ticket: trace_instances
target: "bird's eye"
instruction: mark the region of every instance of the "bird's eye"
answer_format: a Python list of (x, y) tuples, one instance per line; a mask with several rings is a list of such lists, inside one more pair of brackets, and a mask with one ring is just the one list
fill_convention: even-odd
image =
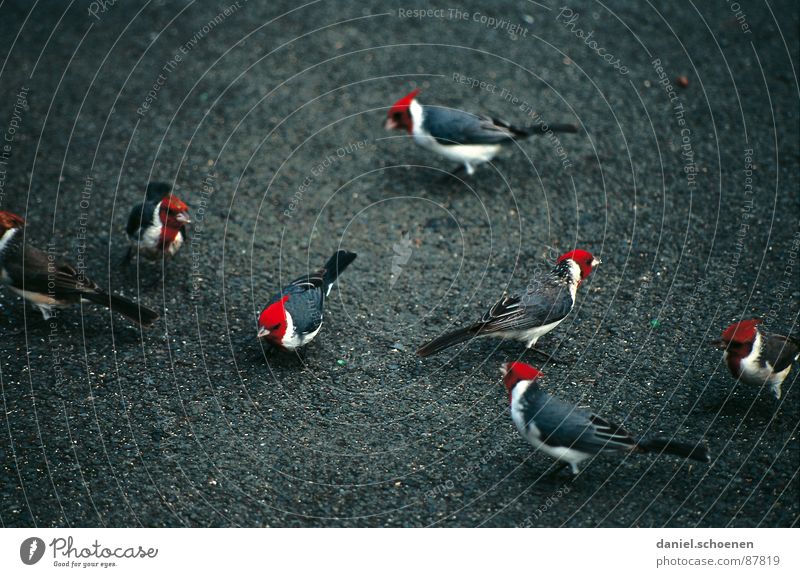
[(400, 120), (402, 117), (402, 113), (398, 112), (395, 112), (393, 115), (393, 119), (396, 120)]
[(268, 330), (273, 331), (277, 330), (280, 327), (280, 323), (276, 324), (274, 326), (268, 327)]

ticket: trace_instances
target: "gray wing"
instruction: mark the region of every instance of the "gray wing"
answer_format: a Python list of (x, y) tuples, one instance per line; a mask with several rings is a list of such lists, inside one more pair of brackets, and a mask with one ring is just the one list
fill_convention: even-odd
[(595, 414), (567, 403), (542, 391), (536, 391), (523, 406), (523, 414), (527, 422), (534, 420), (545, 444), (554, 447), (567, 447), (589, 453), (597, 453), (603, 451), (628, 450), (636, 446), (636, 441), (627, 431), (620, 426), (607, 421)]
[(455, 109), (425, 105), (423, 109), (423, 128), (441, 144), (501, 144), (510, 142), (519, 134), (509, 125), (503, 121), (490, 118)]
[(778, 335), (771, 335), (765, 342), (763, 355), (765, 360), (769, 361), (772, 366), (774, 371), (780, 372), (791, 366), (796, 359), (800, 350), (798, 343), (794, 338)]
[(483, 323), (482, 332), (502, 332), (510, 329), (523, 330), (557, 322), (564, 319), (570, 312), (573, 305), (569, 289), (565, 286), (542, 285), (522, 296), (512, 295), (504, 297), (493, 306), (484, 316), (481, 321)]
[(288, 293), (289, 298), (285, 306), (292, 316), (297, 331), (302, 334), (314, 331), (322, 321), (322, 313), (325, 297), (323, 287), (322, 270), (313, 274), (300, 277), (296, 279), (270, 300), (270, 304), (279, 300)]

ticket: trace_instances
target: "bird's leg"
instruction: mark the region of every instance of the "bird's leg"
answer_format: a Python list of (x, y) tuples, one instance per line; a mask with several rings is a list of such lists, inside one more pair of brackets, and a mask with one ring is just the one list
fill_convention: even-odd
[(128, 266), (130, 263), (132, 259), (133, 255), (133, 245), (129, 245), (125, 255), (121, 261), (120, 262), (120, 266)]
[(545, 364), (552, 362), (556, 364), (567, 364), (559, 358), (554, 356), (552, 353), (548, 353), (531, 345), (528, 348), (529, 351), (542, 357), (546, 359)]
[(459, 176), (463, 173), (466, 173), (466, 165), (460, 164), (454, 168), (450, 171), (450, 175), (455, 176)]
[(303, 365), (307, 364), (307, 360), (308, 354), (306, 348), (307, 347), (299, 347), (294, 351), (300, 361)]
[(559, 477), (564, 470), (568, 467), (573, 467), (573, 476), (575, 475), (574, 470), (575, 466), (570, 463), (566, 461), (562, 461), (558, 460), (560, 461), (556, 461), (555, 466), (550, 476), (554, 478)]

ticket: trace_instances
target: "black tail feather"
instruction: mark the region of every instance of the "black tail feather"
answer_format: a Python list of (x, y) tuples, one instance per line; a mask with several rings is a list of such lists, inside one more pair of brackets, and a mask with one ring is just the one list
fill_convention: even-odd
[(335, 282), (339, 274), (353, 262), (358, 255), (355, 253), (343, 250), (339, 250), (328, 260), (323, 270), (323, 279), (326, 286), (329, 286)]
[(522, 128), (515, 128), (515, 132), (519, 132), (520, 136), (526, 137), (534, 135), (538, 135), (547, 134), (548, 132), (561, 133), (577, 133), (578, 129), (578, 125), (565, 123), (553, 124), (540, 123), (535, 125), (529, 126)]
[(638, 447), (646, 452), (662, 452), (694, 460), (708, 463), (711, 459), (708, 448), (703, 442), (691, 443), (683, 442), (657, 437), (642, 439), (637, 443)]
[(469, 340), (477, 335), (479, 330), (482, 325), (478, 324), (456, 330), (445, 334), (435, 339), (424, 345), (417, 350), (417, 356), (426, 357), (432, 355), (452, 346)]
[(93, 292), (88, 292), (83, 295), (87, 300), (108, 307), (113, 311), (118, 313), (126, 317), (132, 321), (145, 327), (151, 326), (160, 316), (158, 313), (129, 299), (118, 295), (106, 293), (100, 290)]

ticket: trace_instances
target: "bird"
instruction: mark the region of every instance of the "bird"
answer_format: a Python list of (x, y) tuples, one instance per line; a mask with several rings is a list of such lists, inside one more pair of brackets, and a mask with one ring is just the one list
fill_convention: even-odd
[(577, 126), (573, 124), (540, 124), (532, 126), (518, 127), (500, 119), (445, 107), (420, 104), (417, 99), (420, 90), (416, 89), (395, 102), (389, 110), (384, 125), (385, 130), (405, 130), (410, 134), (417, 145), (446, 158), (457, 161), (466, 171), (468, 175), (474, 174), (476, 166), (492, 160), (504, 146), (537, 134), (547, 134), (551, 132), (577, 132)]
[(800, 359), (800, 338), (766, 333), (757, 327), (763, 321), (757, 317), (740, 321), (729, 326), (722, 332), (721, 338), (712, 343), (716, 346), (724, 350), (723, 358), (734, 378), (749, 385), (756, 386), (768, 385), (776, 400), (781, 398), (781, 387), (791, 370), (793, 363)]
[(161, 182), (150, 182), (147, 186), (144, 202), (134, 206), (130, 212), (126, 229), (130, 244), (124, 262), (129, 262), (135, 253), (142, 255), (151, 260), (174, 256), (185, 242), (186, 236), (185, 227), (191, 220), (186, 203), (172, 193), (172, 185)]
[(490, 308), (479, 321), (436, 338), (418, 349), (417, 355), (426, 357), (473, 338), (486, 336), (515, 339), (525, 342), (528, 349), (532, 349), (540, 338), (552, 330), (567, 317), (574, 305), (578, 287), (602, 261), (585, 250), (577, 249), (560, 255), (555, 266), (548, 274), (534, 276), (523, 294), (505, 295)]
[(67, 262), (50, 252), (43, 251), (25, 242), (23, 229), (26, 223), (22, 217), (6, 211), (0, 211), (0, 281), (39, 309), (45, 321), (53, 317), (53, 309), (83, 302), (98, 304), (106, 307), (145, 327), (150, 326), (159, 318), (159, 314), (122, 296), (106, 292)]
[(324, 267), (311, 274), (302, 276), (296, 279), (271, 298), (259, 316), (257, 337), (266, 341), (285, 351), (293, 351), (306, 345), (317, 336), (322, 326), (324, 303), (339, 275), (356, 257), (355, 253), (339, 249), (327, 262)]
[(704, 443), (688, 443), (661, 436), (637, 437), (633, 436), (620, 426), (606, 420), (587, 409), (572, 405), (540, 389), (538, 381), (543, 375), (537, 368), (522, 362), (508, 362), (501, 367), (504, 385), (509, 395), (511, 417), (520, 434), (535, 448), (554, 458), (565, 466), (569, 465), (574, 476), (579, 473), (579, 464), (597, 454), (611, 452), (640, 453), (664, 453), (707, 463), (711, 461), (709, 450)]

